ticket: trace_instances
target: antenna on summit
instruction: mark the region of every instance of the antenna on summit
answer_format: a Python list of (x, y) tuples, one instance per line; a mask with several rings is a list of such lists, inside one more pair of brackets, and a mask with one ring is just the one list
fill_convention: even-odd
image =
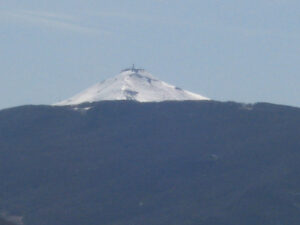
[(135, 64), (133, 64), (131, 70), (133, 72), (137, 73), (141, 70), (136, 68), (135, 69)]
[(131, 68), (128, 68), (121, 71), (122, 72), (131, 71), (136, 73), (144, 71), (144, 69), (141, 69), (135, 68), (135, 64), (133, 64)]

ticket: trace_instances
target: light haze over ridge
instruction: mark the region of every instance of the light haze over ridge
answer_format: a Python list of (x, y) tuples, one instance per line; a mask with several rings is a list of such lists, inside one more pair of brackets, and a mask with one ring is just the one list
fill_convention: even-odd
[(300, 32), (300, 2), (295, 0), (252, 0), (240, 1), (234, 0), (222, 1), (216, 0), (208, 1), (150, 0), (140, 1), (136, 0), (126, 1), (79, 0), (51, 1), (32, 0), (24, 1), (11, 0), (1, 2), (0, 15), (0, 73), (0, 109), (25, 104), (49, 104), (63, 100), (100, 81), (106, 79), (132, 64), (143, 67), (162, 80), (196, 93), (204, 94), (214, 100), (246, 102), (269, 102), (296, 106), (300, 106), (299, 90), (300, 82), (299, 70)]

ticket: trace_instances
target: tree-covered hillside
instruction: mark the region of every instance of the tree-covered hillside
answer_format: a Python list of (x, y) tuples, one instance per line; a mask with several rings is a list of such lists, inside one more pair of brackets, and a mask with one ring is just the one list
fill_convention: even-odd
[(2, 218), (0, 218), (0, 225), (15, 225), (15, 224), (6, 220)]
[(0, 203), (0, 210), (24, 217), (25, 225), (80, 225), (84, 224), (97, 225), (131, 225), (135, 224), (156, 225), (261, 225), (300, 225), (300, 109), (291, 107), (266, 104), (247, 105), (234, 103), (209, 102), (182, 102), (140, 103), (128, 101), (115, 101), (86, 104), (82, 108), (89, 107), (89, 110), (75, 109), (71, 107), (25, 106), (0, 111)]

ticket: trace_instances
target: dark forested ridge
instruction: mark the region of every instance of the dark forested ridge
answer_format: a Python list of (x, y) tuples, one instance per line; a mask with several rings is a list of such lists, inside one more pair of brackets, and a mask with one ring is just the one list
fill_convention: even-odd
[(114, 101), (89, 104), (81, 107), (92, 107), (87, 111), (73, 109), (69, 107), (25, 106), (0, 111), (0, 210), (23, 217), (25, 225), (142, 225), (277, 225), (281, 224), (300, 225), (300, 109), (291, 107), (268, 104), (247, 105), (234, 103), (209, 102), (181, 102), (141, 103), (126, 101)]
[(6, 220), (2, 218), (0, 218), (0, 225), (15, 225), (15, 224)]

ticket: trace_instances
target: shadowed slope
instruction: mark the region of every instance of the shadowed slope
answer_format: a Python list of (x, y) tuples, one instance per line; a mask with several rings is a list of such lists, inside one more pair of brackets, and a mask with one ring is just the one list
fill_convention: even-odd
[(300, 220), (299, 176), (300, 146), (299, 136), (300, 110), (296, 108), (266, 104), (247, 105), (232, 103), (206, 102), (182, 102), (140, 103), (129, 101), (116, 101), (82, 105), (91, 109), (83, 111), (77, 111), (69, 107), (27, 106), (0, 111), (0, 179), (3, 181), (0, 186), (0, 208), (17, 215), (24, 215), (25, 222), (34, 225), (80, 225), (84, 224), (119, 225), (137, 224), (158, 225), (168, 224), (181, 225), (237, 225), (275, 225), (280, 224), (298, 225)]

